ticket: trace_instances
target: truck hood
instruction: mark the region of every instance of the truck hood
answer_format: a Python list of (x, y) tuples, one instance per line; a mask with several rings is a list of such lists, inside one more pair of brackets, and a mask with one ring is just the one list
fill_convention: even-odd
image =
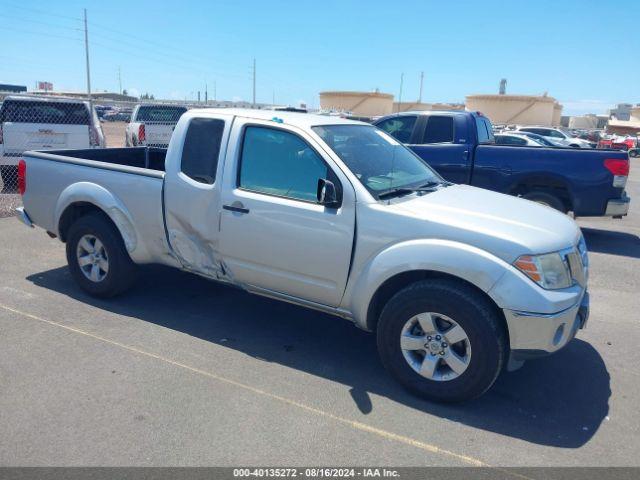
[(465, 243), (483, 249), (510, 263), (522, 254), (537, 254), (553, 252), (573, 246), (578, 242), (581, 233), (576, 223), (566, 215), (548, 207), (523, 199), (465, 185), (453, 185), (424, 195), (414, 194), (394, 200), (387, 207), (393, 213), (405, 217), (406, 221), (413, 223), (413, 228), (408, 225), (408, 230), (415, 233), (416, 229), (427, 238), (438, 238)]

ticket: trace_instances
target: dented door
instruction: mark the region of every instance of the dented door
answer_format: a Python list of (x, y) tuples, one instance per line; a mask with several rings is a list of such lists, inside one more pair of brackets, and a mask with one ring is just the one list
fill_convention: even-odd
[(184, 268), (214, 278), (223, 279), (224, 275), (221, 266), (219, 252), (219, 239), (220, 185), (228, 138), (233, 116), (212, 113), (201, 115), (196, 118), (183, 118), (179, 121), (189, 124), (184, 128), (176, 128), (176, 134), (182, 136), (171, 141), (166, 159), (176, 159), (166, 164), (164, 199), (165, 217), (168, 240), (175, 255)]

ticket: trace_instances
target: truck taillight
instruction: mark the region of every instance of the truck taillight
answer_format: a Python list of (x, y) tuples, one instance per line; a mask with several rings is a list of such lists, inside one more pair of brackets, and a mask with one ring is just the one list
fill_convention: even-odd
[(90, 146), (95, 147), (100, 146), (100, 140), (97, 128), (93, 126), (90, 126), (89, 128)]
[(138, 141), (140, 142), (144, 142), (146, 139), (145, 125), (144, 124), (140, 124), (142, 125), (139, 125), (138, 137)]
[(20, 195), (24, 195), (26, 188), (26, 163), (24, 159), (21, 159), (18, 163), (18, 190)]
[(613, 182), (613, 187), (618, 188), (623, 188), (626, 186), (627, 178), (629, 174), (630, 166), (628, 159), (605, 159), (604, 166), (614, 175)]

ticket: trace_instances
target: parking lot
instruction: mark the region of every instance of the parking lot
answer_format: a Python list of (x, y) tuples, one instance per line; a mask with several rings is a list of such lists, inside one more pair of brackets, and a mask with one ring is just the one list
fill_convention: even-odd
[(640, 162), (634, 159), (627, 189), (634, 202), (629, 218), (580, 220), (590, 250), (592, 311), (588, 327), (563, 351), (501, 376), (492, 390), (480, 399), (463, 405), (438, 405), (408, 395), (386, 374), (377, 356), (374, 337), (337, 318), (255, 296), (181, 272), (158, 267), (144, 268), (135, 289), (123, 296), (106, 302), (86, 296), (73, 282), (67, 270), (63, 245), (40, 230), (31, 231), (12, 218), (0, 218), (0, 431), (0, 463), (7, 465), (356, 465), (624, 466), (639, 465), (640, 423), (637, 402), (639, 352), (640, 226)]

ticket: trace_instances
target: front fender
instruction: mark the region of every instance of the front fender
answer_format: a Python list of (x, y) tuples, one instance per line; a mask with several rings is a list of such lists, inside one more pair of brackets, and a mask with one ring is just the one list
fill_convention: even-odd
[(420, 239), (407, 241), (391, 245), (372, 257), (363, 267), (352, 288), (347, 290), (343, 304), (352, 314), (355, 322), (361, 327), (367, 329), (367, 311), (375, 293), (384, 282), (398, 274), (413, 271), (432, 271), (444, 273), (466, 280), (490, 295), (491, 289), (510, 267), (507, 263), (490, 253), (470, 245), (452, 241), (433, 239)]
[(71, 185), (64, 189), (58, 198), (54, 211), (54, 224), (56, 229), (55, 233), (59, 236), (60, 219), (67, 208), (74, 203), (88, 203), (94, 205), (104, 211), (114, 223), (120, 232), (128, 252), (133, 252), (136, 248), (138, 241), (131, 215), (123, 203), (109, 191), (103, 187), (94, 183), (88, 182), (79, 182)]

